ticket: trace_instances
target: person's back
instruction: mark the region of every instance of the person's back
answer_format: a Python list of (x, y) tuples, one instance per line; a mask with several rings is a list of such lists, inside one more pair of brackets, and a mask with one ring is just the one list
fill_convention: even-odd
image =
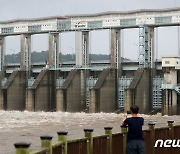
[(145, 153), (144, 140), (142, 129), (142, 127), (144, 123), (144, 119), (142, 117), (138, 117), (137, 115), (139, 110), (138, 106), (135, 106), (135, 105), (130, 108), (131, 110), (132, 117), (128, 118), (127, 119), (127, 115), (125, 118), (122, 123), (122, 125), (127, 126), (128, 126), (127, 144), (127, 153), (130, 154), (143, 154)]

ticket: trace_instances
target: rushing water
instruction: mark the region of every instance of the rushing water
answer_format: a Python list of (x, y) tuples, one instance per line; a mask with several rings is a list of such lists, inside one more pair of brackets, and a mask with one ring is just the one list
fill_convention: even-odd
[[(120, 124), (123, 118), (123, 114), (107, 113), (95, 113), (91, 114), (83, 113), (78, 113), (56, 112), (30, 112), (26, 111), (22, 112), (16, 111), (0, 111), (0, 154), (11, 154), (15, 153), (15, 149), (13, 145), (14, 143), (22, 141), (31, 143), (31, 149), (36, 149), (40, 148), (40, 136), (45, 135), (49, 135), (53, 136), (53, 141), (57, 141), (57, 131), (68, 131), (68, 139), (78, 138), (82, 138), (84, 135), (83, 128), (93, 128), (94, 130), (93, 135), (100, 135), (104, 134), (104, 127), (109, 126), (113, 126), (113, 133), (120, 132)], [(161, 113), (156, 115), (139, 115), (144, 117), (145, 123), (144, 129), (147, 129), (147, 124), (152, 121), (156, 123), (156, 127), (167, 126), (167, 120), (174, 120), (176, 124), (180, 124), (180, 116), (161, 116)]]

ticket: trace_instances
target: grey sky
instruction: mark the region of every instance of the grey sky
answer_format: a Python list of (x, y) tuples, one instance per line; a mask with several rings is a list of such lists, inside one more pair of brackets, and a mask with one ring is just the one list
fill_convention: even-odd
[[(70, 14), (84, 14), (101, 12), (112, 11), (122, 11), (142, 9), (158, 9), (176, 7), (180, 7), (180, 0), (0, 0), (0, 19), (1, 21), (20, 18), (32, 18), (49, 16), (53, 16), (57, 15), (62, 16)], [(177, 44), (178, 40), (177, 31), (177, 27), (174, 28), (171, 27), (167, 28), (158, 28), (158, 59), (162, 56), (170, 55), (177, 55), (178, 46)], [(109, 53), (109, 33), (107, 29), (102, 31), (95, 31), (91, 32), (90, 36), (91, 40), (91, 53)], [(137, 59), (138, 53), (138, 29), (124, 30), (124, 40), (123, 38), (124, 46), (124, 55), (125, 57)], [(63, 33), (61, 37), (61, 51), (64, 53), (69, 53), (74, 52), (74, 33)], [(48, 49), (48, 40), (47, 35), (34, 35), (32, 39), (32, 50), (40, 51)], [(19, 36), (14, 37), (7, 37), (6, 42), (6, 53), (13, 53), (13, 50), (19, 51), (20, 41)]]

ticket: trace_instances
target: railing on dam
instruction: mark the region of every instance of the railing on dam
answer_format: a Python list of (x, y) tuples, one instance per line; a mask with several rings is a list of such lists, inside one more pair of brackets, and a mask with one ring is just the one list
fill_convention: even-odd
[[(42, 149), (36, 151), (30, 152), (29, 148), (31, 144), (27, 143), (15, 143), (16, 150), (16, 154), (126, 154), (127, 140), (126, 141), (127, 135), (127, 127), (121, 127), (121, 133), (116, 133), (112, 134), (112, 127), (105, 127), (105, 135), (97, 136), (93, 137), (92, 132), (93, 134), (93, 129), (84, 129), (85, 137), (80, 139), (67, 140), (67, 132), (58, 132), (58, 142), (52, 142), (52, 136), (41, 136), (41, 143)], [(145, 148), (146, 154), (180, 154), (180, 125), (173, 126), (173, 121), (168, 121), (168, 126), (160, 128), (155, 128), (155, 124), (149, 124), (149, 129), (143, 131), (145, 140)], [(157, 140), (159, 142), (157, 145)]]

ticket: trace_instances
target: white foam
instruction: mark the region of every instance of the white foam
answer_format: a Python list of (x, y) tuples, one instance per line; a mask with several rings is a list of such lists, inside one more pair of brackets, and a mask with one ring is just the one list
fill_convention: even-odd
[[(82, 113), (78, 113), (58, 112), (30, 112), (26, 111), (22, 112), (18, 111), (0, 111), (0, 131), (2, 131), (6, 129), (6, 131), (14, 128), (25, 127), (35, 127), (50, 124), (58, 124), (64, 127), (70, 127), (75, 125), (79, 125), (79, 127), (82, 127), (86, 125), (92, 125), (101, 122), (105, 124), (109, 124), (114, 122), (118, 122), (120, 123), (124, 115), (125, 114), (105, 113), (94, 113), (90, 114), (81, 112)], [(166, 123), (168, 119), (169, 120), (174, 120), (176, 124), (177, 123), (180, 123), (180, 116), (161, 116), (161, 114), (151, 115), (147, 115), (141, 114), (140, 116), (144, 117), (146, 123), (151, 122), (162, 123)]]

